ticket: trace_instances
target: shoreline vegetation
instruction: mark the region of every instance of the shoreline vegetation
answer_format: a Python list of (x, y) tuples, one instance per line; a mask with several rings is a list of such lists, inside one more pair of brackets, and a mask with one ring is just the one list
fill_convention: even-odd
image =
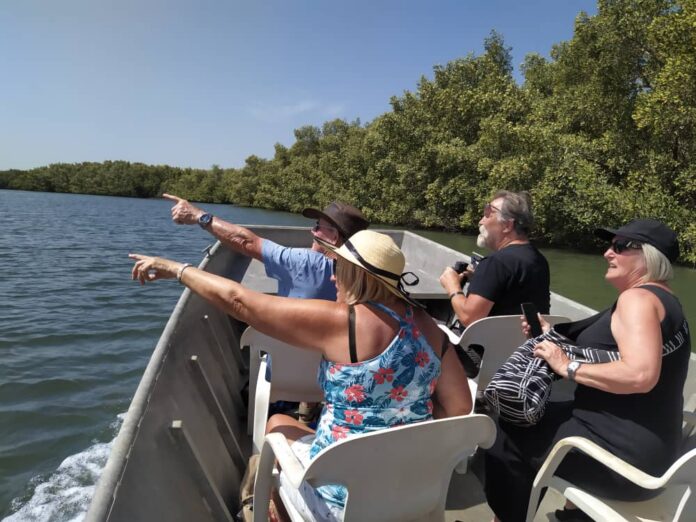
[(484, 52), (435, 66), (432, 79), (422, 76), (415, 91), (390, 98), (391, 110), (365, 124), (338, 119), (295, 130), (295, 142), (289, 147), (276, 143), (274, 158), (247, 157), (244, 167), (198, 169), (115, 161), (53, 164), (29, 170), (0, 170), (0, 189), (155, 198), (165, 191), (195, 201), (298, 212), (306, 206), (323, 206), (337, 198), (361, 208), (369, 220), (392, 225), (475, 233), (483, 206), (497, 188), (530, 191), (537, 221), (533, 237), (550, 246), (579, 249), (598, 244), (591, 231), (598, 225), (617, 226), (637, 217), (658, 217), (679, 232), (682, 264), (696, 264), (696, 0), (599, 0), (596, 16), (580, 13), (576, 18), (573, 39), (554, 45), (548, 59), (534, 53), (527, 56), (522, 65), (523, 83), (514, 81), (510, 50), (495, 31), (485, 41)]

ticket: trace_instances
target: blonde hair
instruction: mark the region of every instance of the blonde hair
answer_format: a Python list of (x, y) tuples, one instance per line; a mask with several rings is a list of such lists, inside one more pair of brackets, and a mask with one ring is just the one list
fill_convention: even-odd
[(381, 302), (386, 300), (395, 295), (386, 286), (386, 284), (363, 269), (350, 262), (338, 257), (336, 269), (336, 279), (342, 286), (345, 296), (345, 303), (351, 305), (371, 301)]
[(671, 263), (663, 253), (653, 246), (644, 242), (642, 245), (642, 250), (646, 267), (646, 274), (643, 278), (643, 282), (654, 282), (667, 281), (673, 278), (673, 269)]

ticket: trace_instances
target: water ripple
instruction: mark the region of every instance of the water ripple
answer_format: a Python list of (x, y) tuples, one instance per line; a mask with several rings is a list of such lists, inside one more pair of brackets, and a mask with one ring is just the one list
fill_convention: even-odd
[[(197, 227), (174, 226), (170, 219), (170, 205), (167, 201), (7, 191), (0, 190), (0, 211), (3, 215), (3, 231), (0, 235), (0, 263), (5, 268), (0, 279), (0, 359), (0, 518), (7, 514), (10, 521), (62, 521), (80, 518), (87, 506), (98, 473), (105, 461), (114, 432), (113, 423), (118, 413), (126, 410), (143, 370), (183, 287), (173, 282), (163, 282), (155, 288), (142, 288), (131, 280), (129, 252), (149, 253), (196, 263), (201, 260), (201, 251), (213, 241)], [(304, 217), (217, 205), (205, 205), (211, 212), (236, 223), (308, 224)]]

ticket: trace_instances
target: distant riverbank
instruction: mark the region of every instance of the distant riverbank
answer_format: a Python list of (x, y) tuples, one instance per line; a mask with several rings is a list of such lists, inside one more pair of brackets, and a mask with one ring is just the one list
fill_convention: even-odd
[[(323, 206), (333, 199), (343, 199), (361, 208), (370, 221), (408, 228), (474, 234), (484, 205), (497, 186), (488, 187), (480, 179), (452, 178), (452, 187), (442, 199), (432, 195), (431, 186), (420, 183), (397, 189), (393, 180), (367, 177), (364, 172), (327, 177), (320, 173), (308, 173), (300, 177), (296, 172), (283, 173), (273, 166), (276, 160), (268, 161), (257, 158), (240, 169), (225, 169), (215, 166), (208, 170), (115, 161), (99, 163), (55, 164), (25, 171), (17, 170), (0, 171), (0, 189), (142, 198), (156, 198), (165, 192), (208, 204), (235, 204), (239, 207), (299, 213), (306, 206)], [(572, 248), (590, 251), (602, 244), (591, 231), (598, 226), (617, 226), (637, 216), (659, 217), (672, 226), (680, 235), (682, 242), (680, 262), (696, 264), (696, 234), (694, 209), (676, 202), (665, 207), (647, 204), (649, 199), (628, 188), (602, 187), (601, 183), (594, 188), (603, 194), (611, 192), (614, 199), (584, 198), (579, 194), (561, 196), (549, 192), (550, 187), (535, 186), (530, 180), (525, 186), (533, 195), (536, 224), (534, 231), (536, 239), (553, 248)], [(553, 180), (553, 187), (563, 187), (572, 182), (570, 178)], [(618, 202), (631, 202), (631, 207), (622, 210), (617, 207)], [(360, 127), (348, 126), (355, 132), (365, 132)], [(511, 182), (509, 188), (515, 188), (520, 182)]]

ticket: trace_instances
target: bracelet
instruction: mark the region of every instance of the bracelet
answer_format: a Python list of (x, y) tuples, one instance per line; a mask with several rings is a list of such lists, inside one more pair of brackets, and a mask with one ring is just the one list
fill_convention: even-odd
[(181, 283), (181, 280), (184, 270), (189, 267), (192, 266), (190, 263), (185, 263), (178, 269), (176, 277), (178, 282)]
[(458, 295), (465, 295), (465, 294), (462, 290), (454, 292), (448, 295), (450, 300), (454, 297)]

